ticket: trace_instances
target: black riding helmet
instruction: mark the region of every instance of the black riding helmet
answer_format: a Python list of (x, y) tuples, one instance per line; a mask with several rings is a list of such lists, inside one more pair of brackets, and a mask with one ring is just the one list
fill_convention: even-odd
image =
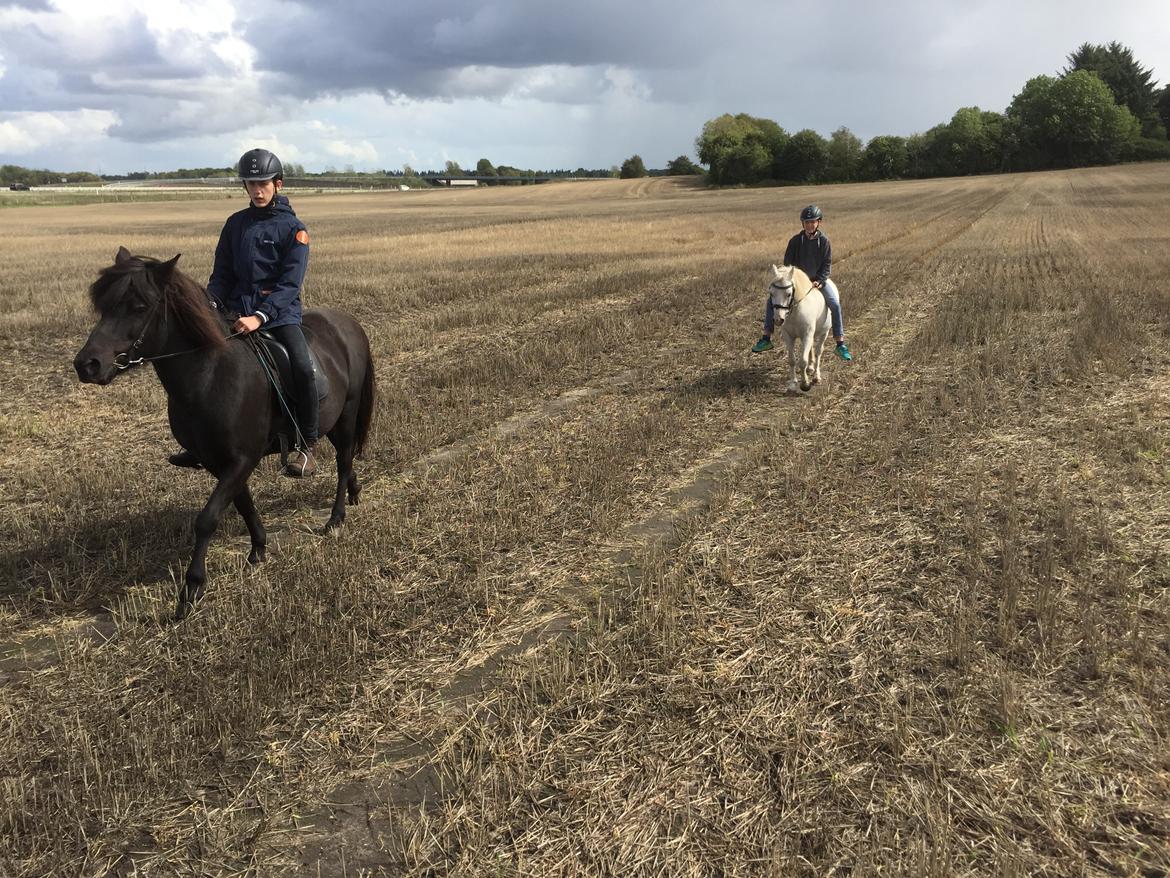
[(264, 181), (278, 179), (283, 180), (283, 167), (277, 156), (266, 149), (257, 148), (248, 151), (241, 156), (238, 165), (239, 178), (243, 181)]
[(800, 212), (800, 220), (803, 222), (807, 221), (822, 220), (823, 216), (821, 209), (816, 205), (809, 205)]

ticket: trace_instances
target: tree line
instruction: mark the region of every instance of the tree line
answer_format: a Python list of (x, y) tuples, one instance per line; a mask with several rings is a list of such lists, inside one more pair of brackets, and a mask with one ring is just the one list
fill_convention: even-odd
[(451, 161), (446, 162), (446, 172), (452, 176), (467, 175), (504, 178), (520, 176), (532, 176), (556, 178), (601, 178), (616, 177), (625, 178), (687, 174), (702, 174), (703, 170), (684, 155), (668, 162), (665, 169), (648, 169), (640, 155), (635, 154), (618, 166), (600, 169), (587, 169), (579, 166), (576, 170), (524, 171), (505, 165), (494, 166), (488, 158), (480, 158), (474, 172), (465, 172), (457, 162)]
[[(621, 176), (620, 167), (539, 170), (518, 168), (504, 164), (497, 166), (486, 159), (480, 159), (474, 171), (465, 171), (457, 162), (447, 161), (444, 170), (417, 170), (406, 164), (402, 168), (370, 171), (356, 171), (351, 165), (341, 170), (331, 167), (322, 172), (308, 172), (301, 163), (283, 162), (284, 176), (302, 181), (318, 179), (323, 182), (340, 177), (374, 185), (391, 185), (401, 183), (421, 186), (429, 184), (425, 178), (436, 176), (488, 176), (498, 178), (500, 183), (535, 178), (607, 178)], [(32, 186), (43, 186), (64, 183), (74, 184), (119, 181), (186, 180), (236, 178), (237, 169), (233, 167), (182, 168), (168, 171), (139, 171), (122, 174), (97, 174), (85, 171), (62, 172), (45, 169), (34, 169), (12, 164), (0, 165), (0, 184), (8, 186), (14, 183), (25, 183)], [(650, 175), (667, 174), (668, 170), (649, 170)], [(691, 173), (701, 173), (703, 169), (696, 169)]]
[(741, 114), (725, 114), (705, 124), (695, 146), (712, 182), (725, 185), (773, 180), (797, 183), (836, 182), (959, 175), (1069, 167), (1155, 159), (1170, 159), (1170, 87), (1157, 89), (1150, 70), (1142, 67), (1127, 47), (1115, 42), (1104, 45), (1084, 44), (1068, 56), (1068, 65), (1057, 77), (1042, 75), (1028, 81), (1003, 114), (970, 106), (957, 111), (950, 121), (909, 137), (877, 135), (864, 145), (846, 126), (838, 129), (827, 139), (809, 128), (790, 134), (772, 120)]
[(2, 164), (0, 168), (0, 185), (5, 187), (18, 183), (22, 183), (32, 186), (39, 186), (64, 183), (74, 184), (85, 183), (100, 183), (102, 178), (95, 174), (83, 171), (61, 172), (44, 169), (30, 169), (11, 164)]

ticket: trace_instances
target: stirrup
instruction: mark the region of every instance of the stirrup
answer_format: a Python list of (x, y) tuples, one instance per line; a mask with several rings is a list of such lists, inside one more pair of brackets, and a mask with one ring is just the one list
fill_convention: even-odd
[(315, 459), (313, 454), (314, 446), (309, 446), (303, 449), (299, 448), (290, 453), (283, 468), (283, 473), (287, 476), (295, 478), (302, 478), (309, 477), (315, 474), (317, 469)]

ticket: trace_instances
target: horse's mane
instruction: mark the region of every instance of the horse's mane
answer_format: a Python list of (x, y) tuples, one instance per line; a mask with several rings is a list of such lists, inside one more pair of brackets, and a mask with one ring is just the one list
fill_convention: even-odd
[(796, 266), (787, 266), (779, 267), (772, 265), (768, 278), (770, 283), (780, 277), (781, 273), (787, 269), (791, 269), (794, 289), (794, 303), (800, 303), (813, 288), (812, 281), (804, 271)]
[(798, 267), (793, 266), (794, 302), (800, 302), (813, 288), (812, 281), (806, 273)]
[(90, 297), (95, 310), (102, 314), (118, 304), (131, 286), (141, 289), (145, 287), (152, 299), (163, 298), (168, 312), (197, 345), (219, 348), (226, 344), (226, 324), (211, 306), (205, 288), (173, 266), (178, 257), (168, 263), (149, 257), (133, 256), (123, 250), (119, 254), (114, 265), (101, 270), (98, 278), (90, 288)]

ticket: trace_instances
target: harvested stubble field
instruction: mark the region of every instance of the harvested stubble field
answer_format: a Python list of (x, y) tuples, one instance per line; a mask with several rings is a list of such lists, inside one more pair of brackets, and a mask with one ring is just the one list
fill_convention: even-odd
[[(445, 193), (290, 197), (314, 235), (307, 302), (347, 308), (368, 326), (379, 370), (379, 405), (370, 448), (359, 470), (367, 488), (339, 539), (318, 536), (332, 478), (293, 483), (265, 462), (251, 483), (273, 542), (266, 565), (247, 567), (248, 535), (232, 512), (211, 547), (208, 596), (186, 623), (168, 623), (209, 477), (168, 467), (164, 393), (149, 371), (127, 374), (107, 389), (78, 385), (69, 365), (92, 323), (84, 290), (121, 244), (206, 278), (224, 201), (0, 210), (0, 346), (0, 509), (0, 873), (7, 875), (1052, 875), (1166, 875), (1170, 850), (1170, 165), (812, 189), (709, 191), (675, 180), (614, 181)], [(782, 351), (753, 357), (767, 268), (813, 199), (825, 209), (856, 362), (831, 362), (809, 399), (784, 398)]]

